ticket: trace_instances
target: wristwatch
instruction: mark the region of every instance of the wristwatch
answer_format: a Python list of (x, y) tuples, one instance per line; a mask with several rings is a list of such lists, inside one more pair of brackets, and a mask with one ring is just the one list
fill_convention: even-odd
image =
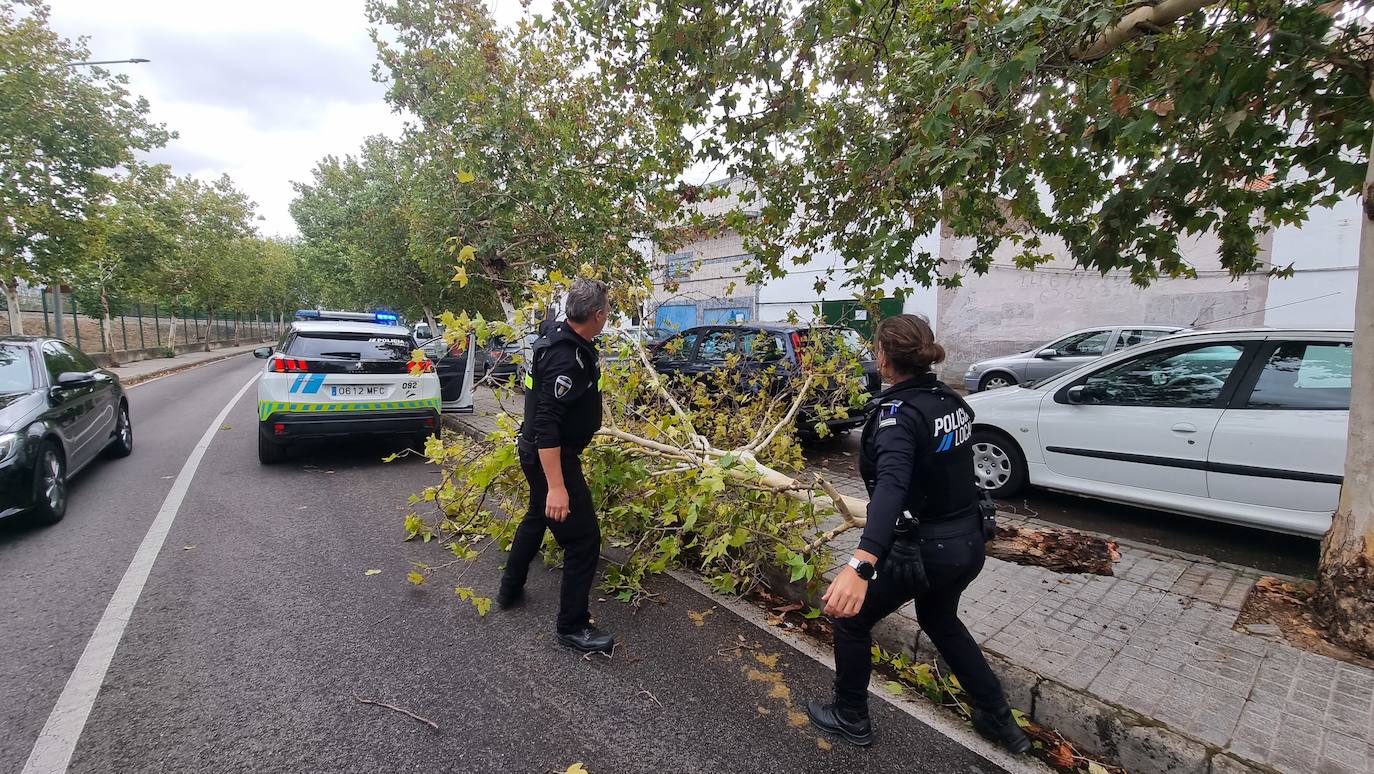
[(860, 559), (857, 557), (852, 557), (847, 564), (854, 569), (859, 577), (866, 581), (873, 581), (877, 576), (876, 567), (872, 562)]

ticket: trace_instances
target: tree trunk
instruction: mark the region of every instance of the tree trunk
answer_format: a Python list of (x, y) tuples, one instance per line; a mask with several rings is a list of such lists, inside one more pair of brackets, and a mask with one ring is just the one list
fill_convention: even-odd
[(437, 337), (439, 333), (433, 310), (427, 305), (421, 304), (422, 308), (431, 337)]
[(7, 310), (11, 335), (23, 335), (23, 328), (22, 311), (20, 307), (20, 301), (17, 287), (19, 283), (15, 278), (4, 284), (4, 289), (7, 305)]
[(512, 321), (515, 316), (516, 308), (514, 304), (514, 297), (498, 270), (485, 264), (481, 264), (483, 270), (490, 280), (495, 290), (507, 322)]
[(208, 352), (212, 351), (213, 329), (214, 316), (212, 308), (207, 307), (206, 313), (207, 317), (206, 321), (207, 325), (205, 336), (204, 351)]
[(1356, 302), (1349, 425), (1344, 476), (1339, 503), (1330, 528), (1322, 542), (1314, 606), (1333, 640), (1351, 649), (1374, 657), (1374, 144), (1373, 140), (1364, 189)]
[(110, 312), (109, 300), (107, 291), (102, 289), (100, 295), (100, 299), (102, 311), (102, 344), (104, 352), (109, 353), (114, 351), (112, 333), (112, 320)]
[(233, 334), (234, 346), (239, 346), (241, 343), (240, 322), (241, 316), (237, 312), (236, 314), (233, 327)]
[(176, 335), (176, 311), (174, 307), (169, 310), (169, 318), (167, 339), (168, 343), (168, 347), (174, 351), (176, 342), (175, 333)]

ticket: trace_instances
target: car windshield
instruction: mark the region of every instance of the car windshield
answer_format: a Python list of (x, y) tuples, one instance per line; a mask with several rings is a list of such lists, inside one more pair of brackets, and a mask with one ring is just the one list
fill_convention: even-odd
[(871, 353), (867, 343), (861, 334), (851, 328), (835, 327), (811, 329), (800, 333), (808, 346), (819, 346), (822, 354), (828, 357), (839, 354), (852, 354), (864, 359), (871, 359)]
[(13, 346), (0, 346), (0, 394), (13, 394), (29, 392), (34, 389), (32, 362), (30, 348)]
[(409, 336), (368, 333), (321, 332), (301, 332), (296, 335), (288, 346), (286, 354), (308, 358), (333, 358), (359, 360), (409, 361), (416, 344)]

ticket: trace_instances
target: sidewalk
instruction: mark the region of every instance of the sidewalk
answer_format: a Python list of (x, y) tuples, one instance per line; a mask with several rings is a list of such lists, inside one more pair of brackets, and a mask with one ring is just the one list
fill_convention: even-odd
[[(961, 615), (1002, 679), (1013, 705), (1093, 752), (1115, 758), (1130, 772), (1353, 774), (1374, 771), (1374, 671), (1303, 651), (1271, 638), (1236, 631), (1231, 627), (1259, 571), (1123, 541), (1115, 577), (1066, 574), (989, 559), (984, 572), (964, 595)], [(875, 630), (875, 638), (888, 650), (911, 649), (927, 661), (936, 658), (908, 607)], [(479, 388), (475, 414), (445, 419), (466, 432), (491, 431), (497, 409), (490, 392)], [(859, 533), (850, 529), (830, 545), (838, 565), (825, 576), (830, 579), (857, 544)], [(823, 471), (842, 493), (866, 496), (856, 475), (831, 468)], [(774, 589), (800, 599), (808, 597), (804, 587)], [(1051, 526), (1034, 520), (1011, 518), (1021, 524)], [(506, 408), (519, 411), (519, 395)]]
[(208, 352), (195, 352), (184, 354), (171, 358), (156, 358), (139, 361), (108, 369), (117, 375), (123, 385), (127, 387), (155, 378), (192, 367), (247, 353), (263, 344), (255, 343), (232, 347), (218, 348)]

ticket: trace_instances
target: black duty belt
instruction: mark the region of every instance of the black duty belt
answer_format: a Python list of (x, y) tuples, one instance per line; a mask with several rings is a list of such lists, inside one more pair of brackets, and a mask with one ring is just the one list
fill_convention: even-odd
[(935, 540), (948, 539), (974, 532), (982, 532), (982, 518), (976, 513), (970, 516), (963, 516), (953, 520), (930, 523), (921, 523), (917, 525), (915, 537), (925, 540)]
[(938, 540), (954, 538), (976, 531), (982, 533), (982, 519), (976, 508), (970, 512), (951, 519), (944, 519), (932, 522), (916, 522), (912, 521), (898, 527), (896, 535), (897, 540)]

